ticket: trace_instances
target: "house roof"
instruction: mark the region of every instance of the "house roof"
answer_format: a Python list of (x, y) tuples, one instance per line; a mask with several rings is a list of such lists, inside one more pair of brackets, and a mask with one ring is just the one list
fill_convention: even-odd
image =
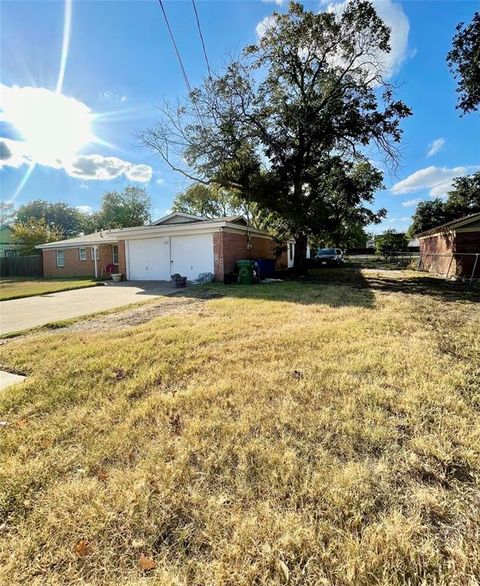
[(471, 214), (462, 218), (454, 220), (449, 222), (425, 231), (420, 233), (415, 236), (418, 238), (422, 238), (433, 235), (447, 232), (454, 231), (459, 228), (463, 227), (475, 222), (480, 221), (480, 211), (479, 213)]
[(150, 224), (152, 226), (157, 226), (165, 224), (203, 222), (224, 222), (237, 223), (247, 225), (247, 221), (243, 215), (231, 216), (227, 216), (216, 218), (209, 218), (190, 214), (182, 212), (174, 212), (155, 221)]
[[(158, 236), (179, 235), (191, 233), (206, 233), (226, 229), (244, 231), (248, 228), (246, 220), (243, 216), (238, 216), (210, 219), (191, 216), (197, 220), (181, 222), (168, 222), (168, 220), (178, 216), (190, 216), (179, 212), (175, 212), (150, 225), (107, 230), (73, 238), (44, 244), (37, 245), (36, 249), (46, 249), (65, 248), (103, 244), (115, 244), (120, 240), (132, 238), (146, 238), (150, 236)], [(271, 236), (267, 231), (250, 228), (251, 233), (262, 237)]]
[(193, 222), (204, 221), (209, 219), (204, 217), (194, 215), (182, 212), (173, 212), (151, 223), (151, 225), (160, 225), (165, 223), (169, 223), (170, 220), (175, 219), (181, 220), (179, 223), (189, 223)]
[(117, 244), (118, 239), (108, 231), (102, 231), (73, 238), (57, 241), (38, 245), (34, 248), (40, 249), (44, 249), (64, 247), (65, 248), (76, 247), (84, 245), (107, 244)]

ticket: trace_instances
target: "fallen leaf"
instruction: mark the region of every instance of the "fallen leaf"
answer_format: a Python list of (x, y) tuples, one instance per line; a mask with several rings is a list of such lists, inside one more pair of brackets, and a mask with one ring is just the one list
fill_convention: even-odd
[(97, 478), (102, 481), (105, 482), (108, 480), (108, 473), (103, 469), (101, 469), (101, 470), (97, 472)]
[(145, 547), (146, 544), (144, 540), (133, 540), (132, 542), (132, 546), (137, 549), (141, 547)]
[(79, 540), (75, 546), (74, 550), (76, 554), (80, 557), (84, 557), (88, 555), (92, 552), (92, 548), (90, 544), (87, 540)]
[(153, 559), (148, 557), (142, 552), (140, 555), (139, 560), (139, 566), (142, 571), (148, 571), (152, 570), (156, 568), (156, 564), (154, 560)]

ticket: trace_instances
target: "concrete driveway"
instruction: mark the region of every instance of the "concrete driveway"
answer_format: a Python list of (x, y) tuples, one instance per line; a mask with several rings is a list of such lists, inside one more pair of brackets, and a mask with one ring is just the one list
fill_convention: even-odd
[(122, 306), (145, 301), (164, 295), (170, 295), (178, 290), (173, 288), (172, 282), (160, 281), (150, 281), (148, 282), (128, 282), (115, 284), (110, 281), (104, 286), (86, 288), (0, 302), (0, 336), (9, 333), (24, 330), (43, 325), (47, 323), (79, 317)]

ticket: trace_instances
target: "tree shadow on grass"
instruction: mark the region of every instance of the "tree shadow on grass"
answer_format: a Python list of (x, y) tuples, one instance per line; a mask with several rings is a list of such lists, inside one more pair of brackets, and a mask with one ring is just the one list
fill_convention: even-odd
[(375, 293), (380, 292), (427, 296), (447, 302), (464, 301), (480, 301), (480, 290), (476, 288), (468, 290), (466, 282), (447, 281), (439, 277), (397, 269), (362, 271), (360, 267), (348, 267), (337, 269), (327, 269), (311, 270), (306, 277), (297, 277), (285, 272), (282, 282), (262, 282), (256, 285), (220, 284), (215, 283), (201, 286), (191, 286), (184, 290), (177, 292), (177, 296), (211, 299), (217, 296), (224, 296), (232, 298), (251, 299), (296, 303), (306, 305), (327, 305), (331, 307), (355, 306), (369, 308), (375, 307)]
[(480, 302), (480, 288), (477, 283), (470, 289), (467, 282), (458, 280), (458, 281), (447, 280), (441, 277), (426, 274), (419, 272), (413, 275), (411, 271), (397, 271), (391, 270), (392, 276), (387, 275), (389, 271), (382, 271), (381, 274), (375, 273), (366, 276), (367, 285), (371, 291), (377, 291), (391, 293), (400, 293), (408, 295), (422, 295), (446, 302), (467, 301)]
[(374, 307), (374, 293), (368, 288), (366, 280), (359, 269), (350, 269), (346, 271), (342, 269), (334, 270), (325, 269), (325, 273), (321, 278), (310, 276), (295, 278), (288, 274), (282, 275), (282, 281), (267, 282), (263, 281), (254, 285), (245, 285), (233, 284), (227, 285), (216, 283), (198, 286), (190, 286), (186, 289), (178, 292), (175, 296), (191, 297), (209, 299), (219, 296), (243, 299), (254, 299), (270, 301), (294, 303), (305, 305), (326, 305), (333, 307), (355, 306), (370, 308)]

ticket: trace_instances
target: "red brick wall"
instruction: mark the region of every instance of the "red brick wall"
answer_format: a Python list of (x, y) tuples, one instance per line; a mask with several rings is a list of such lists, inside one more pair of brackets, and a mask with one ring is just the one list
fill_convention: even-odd
[[(421, 268), (430, 272), (442, 274), (456, 275), (462, 277), (470, 277), (474, 266), (475, 257), (471, 256), (461, 256), (461, 253), (469, 253), (480, 252), (480, 231), (478, 232), (460, 232), (449, 234), (440, 234), (420, 239), (419, 243), (421, 256)], [(480, 259), (475, 272), (476, 277), (480, 276)], [(446, 256), (433, 256), (433, 253), (445, 255)], [(451, 257), (451, 253), (456, 253), (452, 261)]]
[[(91, 254), (92, 246), (86, 246), (87, 256), (87, 260), (81, 261), (79, 257), (79, 247), (59, 249), (64, 251), (64, 267), (56, 267), (56, 249), (42, 250), (44, 272), (44, 276), (52, 278), (71, 277), (82, 277), (95, 276), (95, 266)], [(112, 245), (108, 244), (103, 244), (99, 246), (99, 259), (97, 262), (99, 277), (106, 276), (106, 266), (112, 263)]]
[(213, 240), (214, 244), (214, 266), (215, 278), (219, 280), (223, 280), (225, 274), (233, 272), (235, 263), (238, 260), (244, 259), (265, 258), (274, 258), (273, 252), (275, 245), (273, 239), (254, 236), (251, 237), (251, 248), (247, 248), (247, 238), (246, 234), (222, 231), (214, 234)]
[(126, 262), (125, 241), (121, 239), (118, 243), (118, 263), (119, 261), (118, 272), (119, 272), (123, 274), (123, 278), (128, 278), (126, 266)]
[[(419, 246), (421, 257), (421, 261), (420, 268), (429, 272), (442, 274), (446, 274), (449, 269), (449, 275), (455, 275), (456, 265), (455, 259), (451, 260), (451, 254), (454, 250), (455, 238), (455, 234), (449, 233), (447, 234), (440, 234), (420, 239)], [(445, 256), (435, 256), (441, 254)]]
[[(455, 252), (460, 253), (480, 253), (480, 230), (475, 232), (457, 232), (455, 242)], [(475, 266), (475, 256), (458, 256), (456, 259), (456, 274), (459, 276), (470, 278), (475, 267), (474, 278), (480, 278), (480, 256)]]

